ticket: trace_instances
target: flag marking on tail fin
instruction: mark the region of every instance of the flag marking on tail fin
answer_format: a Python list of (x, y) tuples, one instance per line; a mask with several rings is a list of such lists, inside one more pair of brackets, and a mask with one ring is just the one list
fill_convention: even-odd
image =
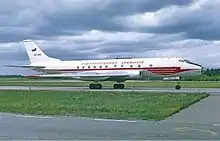
[(36, 51), (37, 49), (38, 48), (34, 48), (33, 50), (32, 48), (32, 52)]

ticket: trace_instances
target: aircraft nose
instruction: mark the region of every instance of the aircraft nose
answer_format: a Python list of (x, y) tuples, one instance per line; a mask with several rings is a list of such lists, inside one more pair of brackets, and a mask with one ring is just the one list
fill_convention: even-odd
[(196, 65), (195, 64), (194, 68), (200, 70), (204, 69), (203, 68), (202, 66)]
[(193, 64), (193, 68), (198, 70), (202, 70), (203, 68), (203, 66), (199, 64)]
[(198, 72), (200, 74), (202, 74), (203, 70), (205, 70), (205, 68), (204, 67), (200, 65), (196, 65), (195, 68)]
[(199, 65), (193, 65), (192, 67), (194, 71), (193, 72), (197, 75), (198, 75), (202, 74), (203, 68), (204, 70), (203, 66)]

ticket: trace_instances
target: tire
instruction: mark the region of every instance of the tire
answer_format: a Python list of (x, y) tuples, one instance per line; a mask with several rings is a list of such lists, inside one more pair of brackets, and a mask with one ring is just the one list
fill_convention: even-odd
[(176, 85), (175, 88), (177, 90), (178, 90), (182, 87), (180, 85)]
[(96, 85), (94, 84), (89, 84), (89, 89), (95, 89), (96, 87)]
[(99, 83), (95, 85), (95, 88), (98, 89), (102, 89), (102, 85)]
[(123, 84), (119, 84), (119, 89), (124, 89), (125, 85)]
[(119, 88), (119, 84), (114, 84), (113, 87), (114, 89), (118, 89)]

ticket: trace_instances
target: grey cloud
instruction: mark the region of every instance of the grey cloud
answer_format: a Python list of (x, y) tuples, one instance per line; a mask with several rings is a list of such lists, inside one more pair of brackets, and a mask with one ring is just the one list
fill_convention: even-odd
[[(210, 26), (210, 24), (206, 24), (208, 25), (200, 26), (199, 26), (193, 30), (189, 31), (191, 30), (188, 30), (187, 35), (188, 38), (194, 38), (206, 40), (219, 40), (220, 38), (220, 30), (219, 26)], [(204, 28), (202, 27), (207, 26)], [(220, 19), (219, 20), (220, 22)]]
[[(160, 14), (158, 13), (149, 19), (154, 18), (156, 22), (159, 22), (158, 25), (149, 26), (147, 23), (145, 27), (144, 24), (142, 24), (132, 30), (136, 31), (146, 32), (157, 33), (174, 33), (185, 32), (186, 38), (193, 38), (207, 40), (218, 40), (220, 36), (220, 26), (219, 28), (220, 20), (219, 11), (219, 4), (220, 4), (218, 0), (214, 0), (211, 2), (207, 0), (199, 0), (195, 1), (189, 5), (179, 6), (174, 6), (166, 7), (166, 9), (160, 9), (156, 12), (160, 12)], [(124, 22), (125, 26), (127, 22), (127, 27), (130, 23), (129, 22), (131, 19), (125, 18), (125, 23)], [(136, 19), (138, 24), (138, 20), (143, 23), (145, 21), (141, 21), (141, 19)], [(128, 19), (128, 21), (126, 21), (126, 19)], [(168, 18), (163, 18), (166, 17)]]
[(27, 54), (25, 53), (27, 52), (4, 52), (6, 53), (1, 53), (0, 55), (1, 61), (7, 61), (9, 60), (14, 61), (12, 60), (16, 61), (14, 60), (19, 61), (26, 61), (28, 58)]
[[(161, 1), (149, 0), (137, 0), (133, 1), (121, 0), (107, 0), (103, 1), (97, 0), (91, 0), (86, 2), (82, 0), (69, 1), (61, 0), (54, 1), (50, 0), (44, 1), (46, 0), (19, 0), (15, 2), (11, 0), (6, 1), (0, 1), (0, 19), (2, 19), (0, 23), (0, 31), (2, 31), (0, 42), (20, 41), (26, 38), (39, 39), (46, 39), (49, 37), (53, 37), (63, 35), (76, 35), (78, 31), (83, 31), (95, 29), (113, 31), (127, 31), (124, 27), (115, 23), (112, 19), (116, 16), (123, 15), (127, 15), (140, 12), (147, 11), (151, 11), (159, 9), (167, 5), (174, 4), (179, 5), (188, 4), (191, 0), (183, 0), (179, 1), (173, 0), (165, 0)], [(10, 27), (5, 29), (5, 26)], [(14, 29), (15, 27), (21, 29)]]
[(35, 36), (31, 35), (32, 29), (28, 28), (18, 27), (0, 27), (0, 37), (1, 35), (0, 41), (1, 43), (6, 42), (14, 42), (24, 40), (26, 38), (30, 38)]
[[(156, 32), (159, 33), (163, 32), (164, 33), (172, 33), (185, 32), (186, 38), (202, 39), (205, 40), (219, 40), (220, 38), (220, 30), (219, 26), (213, 25), (216, 22), (214, 21), (207, 21), (203, 19), (207, 18), (204, 16), (204, 17), (197, 20), (192, 23), (192, 19), (188, 19), (185, 23), (180, 23), (176, 25), (172, 26), (164, 27), (156, 29), (152, 29)], [(220, 20), (219, 18), (219, 22), (220, 24)]]
[(21, 47), (12, 46), (14, 47), (11, 47), (7, 49), (1, 49), (0, 52), (0, 60), (3, 61), (24, 61), (28, 60), (28, 57), (26, 52), (24, 48), (19, 48)]
[(173, 25), (164, 26), (158, 27), (154, 27), (144, 28), (143, 27), (142, 32), (159, 33), (173, 34), (174, 33), (184, 32), (186, 38), (202, 39), (205, 40), (219, 40), (220, 38), (220, 29), (218, 25), (217, 27), (217, 23), (220, 23), (220, 19), (219, 18), (219, 22), (215, 23), (215, 21), (208, 20), (210, 21), (205, 20), (205, 17), (201, 18), (197, 17), (198, 18), (189, 18), (182, 22), (178, 22), (177, 24)]
[[(90, 30), (94, 29), (108, 31), (127, 31), (125, 30), (127, 29), (120, 25), (115, 23), (112, 19), (117, 16), (127, 15), (136, 13), (140, 12), (156, 10), (164, 6), (171, 4), (177, 4), (181, 5), (183, 4), (187, 4), (192, 0), (183, 0), (179, 1), (173, 0), (160, 1), (150, 0), (137, 0), (133, 1), (121, 0), (113, 0), (104, 8), (93, 8), (88, 10), (84, 12), (80, 12), (72, 13), (68, 11), (63, 11), (58, 13), (54, 13), (57, 15), (49, 16), (48, 18), (49, 24), (40, 28), (39, 32), (44, 31), (46, 31), (42, 33), (57, 35), (56, 34), (70, 35), (75, 33), (70, 33), (66, 31), (73, 29), (78, 30)], [(96, 6), (99, 7), (99, 5)]]
[[(110, 45), (103, 48), (99, 50), (99, 52), (106, 53), (110, 55), (114, 55), (115, 57), (119, 57), (123, 54), (131, 54), (128, 56), (136, 57), (140, 57), (136, 55), (139, 53), (142, 53), (147, 50), (151, 50), (149, 49), (153, 48), (155, 49), (159, 47), (155, 45), (148, 45), (148, 47), (147, 48), (143, 46), (137, 46), (142, 44), (137, 44), (135, 45), (127, 45), (127, 47), (122, 45)], [(147, 57), (146, 55), (145, 57)]]
[(108, 5), (107, 10), (105, 9), (102, 11), (100, 12), (104, 12), (106, 16), (114, 17), (115, 16), (122, 16), (131, 15), (131, 14), (144, 12), (155, 11), (169, 5), (184, 5), (188, 4), (193, 1), (191, 0), (183, 0), (179, 1), (175, 0), (164, 0), (160, 1), (150, 0), (135, 0), (131, 1), (125, 0), (112, 0), (110, 4)]
[(79, 52), (74, 49), (59, 49), (59, 48), (55, 50), (47, 49), (44, 50), (44, 51), (48, 56), (61, 59), (62, 60), (79, 60), (90, 59), (95, 58), (95, 53), (91, 51), (92, 52), (85, 53)]

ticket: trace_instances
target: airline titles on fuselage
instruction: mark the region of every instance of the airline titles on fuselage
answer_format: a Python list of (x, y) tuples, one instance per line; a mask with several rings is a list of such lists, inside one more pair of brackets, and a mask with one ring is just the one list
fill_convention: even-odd
[[(83, 65), (101, 65), (104, 64), (102, 65), (112, 64), (116, 64), (120, 62), (114, 61), (108, 61), (106, 62), (87, 62), (80, 64)], [(121, 64), (142, 64), (145, 62), (143, 61), (122, 61)]]

